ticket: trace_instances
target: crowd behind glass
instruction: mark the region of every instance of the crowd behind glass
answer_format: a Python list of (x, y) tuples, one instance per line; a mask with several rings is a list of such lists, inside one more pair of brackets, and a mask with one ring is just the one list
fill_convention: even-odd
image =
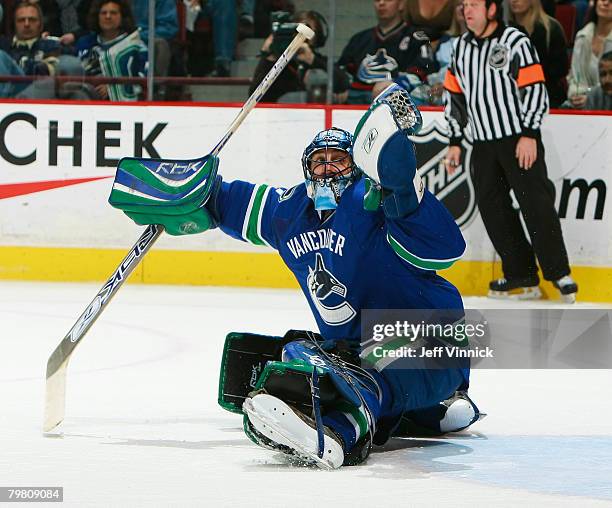
[[(325, 102), (328, 83), (333, 83), (333, 103), (367, 104), (380, 89), (392, 80), (405, 86), (419, 105), (443, 105), (443, 79), (451, 59), (453, 41), (466, 31), (461, 0), (359, 0), (371, 4), (377, 25), (353, 35), (344, 47), (338, 47), (332, 64), (328, 68), (327, 42), (329, 27), (324, 13), (297, 9), (294, 3), (308, 6), (308, 2), (281, 0), (155, 0), (155, 28), (150, 42), (148, 0), (0, 0), (2, 15), (0, 43), (0, 98), (136, 101), (145, 99), (145, 78), (150, 71), (157, 77), (210, 77), (218, 80), (194, 80), (195, 84), (243, 85), (249, 81), (226, 78), (251, 78), (251, 92), (268, 71), (290, 40), (294, 22), (307, 23), (318, 35), (302, 47), (263, 100), (267, 102)], [(551, 108), (611, 110), (612, 106), (612, 0), (506, 0), (504, 16), (507, 23), (521, 28), (530, 38), (542, 61)], [(188, 82), (167, 80), (154, 85), (153, 97), (157, 100), (189, 100)], [(249, 39), (261, 40), (250, 59), (259, 58), (253, 74), (240, 75), (240, 66), (235, 65), (238, 46)], [(336, 29), (349, 20), (337, 16)], [(149, 59), (150, 48), (155, 54), (153, 63)], [(328, 79), (328, 69), (333, 69), (332, 79)]]

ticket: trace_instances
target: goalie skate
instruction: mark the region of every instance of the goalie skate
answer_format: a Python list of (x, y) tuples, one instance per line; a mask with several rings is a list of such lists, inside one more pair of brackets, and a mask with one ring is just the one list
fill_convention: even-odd
[(344, 450), (338, 439), (325, 427), (323, 458), (318, 457), (318, 437), (314, 421), (310, 418), (279, 399), (265, 393), (260, 393), (245, 400), (243, 406), (243, 410), (248, 420), (245, 424), (247, 435), (252, 434), (256, 443), (267, 448), (277, 450), (295, 458), (307, 465), (314, 465), (323, 469), (336, 469), (344, 463)]

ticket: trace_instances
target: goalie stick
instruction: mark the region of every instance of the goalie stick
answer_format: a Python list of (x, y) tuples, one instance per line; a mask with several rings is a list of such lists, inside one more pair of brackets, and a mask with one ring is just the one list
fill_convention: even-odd
[[(149, 225), (115, 271), (104, 285), (48, 359), (46, 377), (45, 413), (43, 427), (43, 432), (50, 432), (63, 421), (65, 413), (66, 381), (68, 363), (76, 347), (122, 285), (131, 273), (137, 266), (165, 229), (161, 225)], [(210, 156), (217, 156), (250, 112), (260, 100), (304, 42), (314, 36), (314, 32), (303, 23), (296, 28), (298, 33), (253, 93), (247, 100), (219, 142), (207, 156), (194, 160), (169, 160), (153, 159), (159, 162), (175, 164), (196, 163)]]

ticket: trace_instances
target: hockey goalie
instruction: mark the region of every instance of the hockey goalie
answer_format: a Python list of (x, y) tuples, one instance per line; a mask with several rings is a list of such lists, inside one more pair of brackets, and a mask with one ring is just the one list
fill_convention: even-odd
[[(432, 436), (465, 429), (481, 417), (478, 409), (468, 396), (469, 363), (445, 368), (403, 368), (400, 361), (382, 365), (364, 362), (361, 353), (361, 312), (365, 309), (443, 309), (463, 313), (462, 300), (456, 288), (435, 272), (448, 267), (463, 255), (465, 244), (461, 232), (444, 206), (425, 188), (417, 172), (414, 147), (408, 136), (417, 132), (422, 123), (420, 114), (404, 89), (394, 84), (381, 93), (361, 119), (354, 134), (335, 127), (318, 133), (305, 149), (301, 159), (304, 181), (287, 190), (243, 181), (224, 182), (218, 172), (219, 162), (215, 157), (196, 169), (199, 192), (191, 196), (188, 181), (178, 197), (160, 196), (154, 179), (128, 168), (118, 172), (118, 181), (139, 189), (140, 200), (122, 200), (117, 186), (110, 203), (126, 212), (137, 224), (163, 224), (171, 235), (198, 232), (217, 227), (235, 239), (275, 248), (296, 278), (318, 324), (319, 332), (291, 331), (280, 338), (246, 333), (230, 333), (226, 338), (219, 385), (219, 403), (226, 409), (243, 414), (245, 435), (260, 446), (285, 453), (300, 463), (332, 469), (365, 461), (373, 445), (383, 445), (391, 436), (425, 432)], [(203, 176), (211, 183), (201, 186)]]

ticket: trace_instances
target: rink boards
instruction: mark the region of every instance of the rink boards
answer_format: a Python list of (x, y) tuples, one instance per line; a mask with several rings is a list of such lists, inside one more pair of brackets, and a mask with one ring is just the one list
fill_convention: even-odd
[[(239, 109), (232, 105), (111, 105), (100, 103), (0, 103), (0, 278), (27, 280), (105, 280), (142, 230), (106, 203), (116, 163), (123, 156), (152, 156), (166, 158), (190, 158), (204, 155), (215, 145)], [(612, 181), (612, 124), (610, 115), (552, 114), (546, 118), (543, 131), (549, 175), (555, 186), (556, 200), (574, 273), (581, 285), (581, 298), (592, 301), (612, 301), (612, 222), (608, 189)], [(226, 180), (239, 179), (285, 187), (301, 182), (300, 156), (305, 145), (316, 131), (331, 125), (353, 130), (363, 110), (344, 107), (280, 106), (256, 108), (221, 153), (220, 171)], [(283, 287), (295, 287), (294, 279), (271, 249), (243, 244), (215, 231), (188, 237), (162, 237), (131, 278), (140, 282)], [(439, 164), (445, 149), (443, 112), (430, 110), (424, 112), (424, 126), (421, 137), (415, 138), (421, 173), (429, 189), (448, 206), (463, 230), (468, 246), (463, 260), (442, 274), (457, 284), (464, 295), (482, 295), (490, 278), (500, 275), (499, 264), (479, 217), (468, 170), (449, 178)]]

